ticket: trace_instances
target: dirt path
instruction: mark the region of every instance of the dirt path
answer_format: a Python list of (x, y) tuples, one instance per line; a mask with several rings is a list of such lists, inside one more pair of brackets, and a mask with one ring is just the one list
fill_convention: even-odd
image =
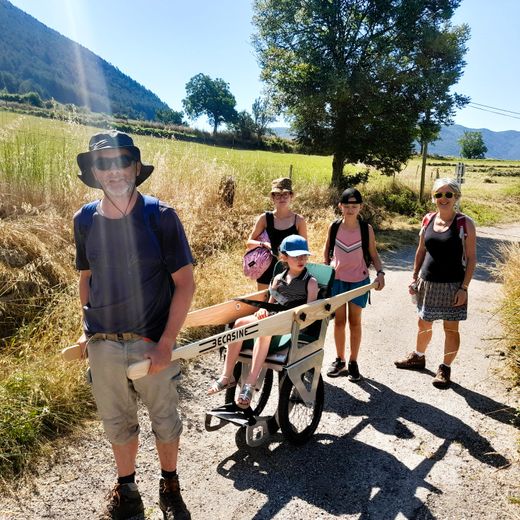
[[(433, 341), (427, 354), (427, 372), (420, 373), (397, 371), (392, 362), (413, 347), (416, 316), (406, 291), (413, 254), (412, 248), (385, 255), (388, 287), (381, 293), (375, 293), (364, 317), (364, 336), (359, 368), (365, 378), (357, 385), (344, 378), (326, 380), (325, 412), (314, 438), (303, 447), (292, 447), (277, 433), (268, 445), (257, 449), (236, 448), (234, 427), (228, 426), (214, 433), (203, 430), (204, 410), (221, 403), (218, 397), (205, 397), (205, 389), (220, 365), (216, 354), (199, 359), (185, 377), (182, 392), (185, 423), (179, 468), (184, 495), (195, 519), (307, 519), (339, 517), (357, 519), (520, 519), (520, 508), (509, 497), (520, 499), (518, 432), (511, 423), (511, 409), (519, 407), (518, 392), (511, 391), (501, 375), (503, 359), (496, 339), (502, 334), (495, 313), (501, 287), (491, 279), (487, 268), (500, 240), (520, 240), (520, 225), (478, 229), (479, 260), (481, 264), (471, 285), (469, 320), (462, 325), (462, 347), (452, 370), (454, 386), (443, 392), (430, 385), (433, 374), (442, 358), (442, 332), (440, 324), (435, 324)], [(104, 494), (114, 480), (111, 454), (97, 423), (93, 423), (73, 446), (64, 446), (57, 459), (42, 466), (37, 480), (0, 499), (0, 519), (45, 519), (95, 518), (102, 506)], [(161, 519), (157, 504), (157, 469), (151, 432), (145, 427), (138, 462), (138, 476), (149, 519)], [(324, 365), (334, 360), (334, 349), (329, 329)]]

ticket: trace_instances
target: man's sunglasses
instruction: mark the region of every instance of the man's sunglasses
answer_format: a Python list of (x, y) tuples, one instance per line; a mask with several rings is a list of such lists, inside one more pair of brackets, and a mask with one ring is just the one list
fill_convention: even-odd
[(127, 155), (121, 155), (116, 157), (99, 157), (93, 160), (93, 164), (95, 168), (101, 171), (107, 171), (111, 169), (125, 169), (129, 167), (135, 160), (131, 156)]
[(434, 196), (436, 199), (440, 199), (444, 196), (445, 198), (449, 199), (453, 198), (455, 194), (452, 192), (446, 192), (444, 193), (438, 192), (434, 194)]

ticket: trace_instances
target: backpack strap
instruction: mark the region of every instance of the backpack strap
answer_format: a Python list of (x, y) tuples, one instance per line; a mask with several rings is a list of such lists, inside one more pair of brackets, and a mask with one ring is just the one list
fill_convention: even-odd
[(429, 212), (431, 213), (426, 214), (423, 218), (421, 226), (422, 229), (426, 229), (433, 218), (436, 216), (437, 212)]
[(83, 244), (86, 244), (88, 237), (89, 232), (92, 225), (94, 212), (95, 213), (100, 202), (100, 200), (97, 200), (84, 205), (81, 209), (78, 219), (78, 228), (81, 239)]
[(362, 246), (363, 258), (368, 268), (372, 262), (372, 259), (369, 250), (369, 232), (368, 223), (365, 221), (360, 219), (359, 222), (361, 234), (361, 238)]
[(456, 213), (456, 222), (458, 233), (462, 243), (462, 248), (463, 252), (462, 257), (462, 264), (465, 268), (467, 263), (466, 254), (466, 249), (465, 244), (468, 233), (467, 232), (466, 216), (461, 213)]
[(336, 239), (337, 234), (340, 226), (342, 222), (342, 219), (338, 219), (334, 221), (333, 221), (330, 228), (329, 233), (329, 250), (328, 252), (329, 264), (332, 259), (334, 254), (334, 250)]
[(269, 211), (265, 211), (266, 225), (266, 231), (268, 235), (271, 242), (272, 244), (273, 239), (274, 221), (274, 216), (273, 212)]
[(159, 199), (155, 197), (147, 195), (142, 195), (144, 203), (143, 206), (143, 212), (144, 222), (150, 237), (151, 237), (157, 252), (161, 255), (161, 259), (165, 262), (162, 254), (161, 239), (160, 218)]
[(465, 215), (461, 213), (457, 213), (456, 216), (457, 228), (459, 231), (459, 235), (462, 237), (466, 238), (468, 233), (467, 232), (467, 222), (466, 217)]

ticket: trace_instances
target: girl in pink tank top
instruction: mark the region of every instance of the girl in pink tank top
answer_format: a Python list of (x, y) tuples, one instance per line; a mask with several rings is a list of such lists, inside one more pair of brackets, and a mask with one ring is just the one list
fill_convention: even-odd
[(344, 221), (339, 228), (336, 237), (334, 249), (334, 255), (331, 264), (335, 271), (335, 279), (350, 282), (360, 282), (368, 277), (369, 272), (363, 256), (361, 233), (360, 226), (356, 220), (353, 228), (348, 228)]
[[(360, 222), (358, 217), (362, 207), (362, 197), (359, 191), (353, 188), (349, 188), (343, 192), (339, 206), (343, 217), (336, 234), (332, 260), (329, 256), (332, 248), (330, 243), (331, 231), (335, 223), (331, 224), (324, 250), (324, 259), (327, 264), (331, 263), (335, 270), (335, 279), (332, 291), (333, 296), (370, 283), (368, 266), (363, 253), (362, 235)], [(362, 325), (361, 318), (362, 310), (366, 305), (368, 298), (368, 292), (350, 301), (336, 310), (334, 324), (334, 334), (337, 357), (327, 372), (328, 377), (336, 377), (342, 374), (348, 374), (349, 381), (357, 381), (361, 379), (357, 362), (362, 334)], [(364, 224), (368, 229), (368, 252), (371, 260), (377, 272), (377, 290), (382, 290), (385, 284), (381, 261), (377, 251), (374, 232), (370, 224)], [(345, 353), (347, 308), (350, 337), (350, 355), (347, 369)]]

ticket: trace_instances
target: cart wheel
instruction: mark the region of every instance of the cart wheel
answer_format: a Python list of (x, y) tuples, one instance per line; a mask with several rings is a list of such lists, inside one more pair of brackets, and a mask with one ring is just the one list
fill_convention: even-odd
[[(261, 414), (269, 399), (273, 383), (273, 369), (267, 369), (261, 388), (253, 394), (253, 397), (251, 403), (251, 407), (253, 411), (253, 414), (257, 416)], [(235, 402), (240, 390), (238, 383), (236, 387), (227, 389), (225, 395), (225, 403)], [(236, 381), (239, 381), (241, 375), (242, 363), (238, 362), (235, 366), (233, 374)]]
[(319, 376), (315, 399), (312, 405), (308, 406), (303, 401), (289, 376), (285, 376), (281, 386), (280, 393), (278, 411), (278, 421), (282, 432), (285, 438), (294, 445), (301, 445), (308, 441), (315, 431), (321, 418), (324, 404), (324, 386), (322, 377), (314, 368), (300, 375), (306, 388), (310, 390), (313, 377)]

